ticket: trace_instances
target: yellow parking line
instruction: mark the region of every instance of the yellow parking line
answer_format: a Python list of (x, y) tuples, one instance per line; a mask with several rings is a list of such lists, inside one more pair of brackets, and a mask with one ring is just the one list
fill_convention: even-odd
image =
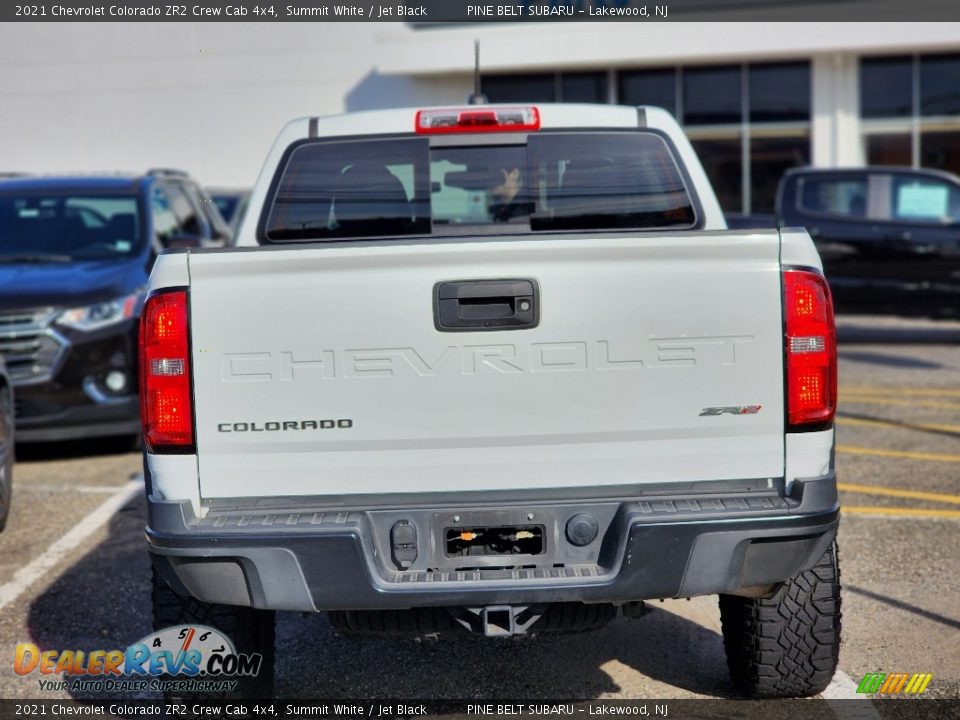
[(880, 419), (870, 419), (858, 418), (838, 417), (835, 422), (840, 425), (859, 426), (869, 426), (891, 428), (896, 428), (910, 430), (929, 430), (960, 434), (960, 425), (921, 423), (913, 423)]
[(900, 395), (909, 396), (923, 396), (940, 397), (944, 396), (953, 397), (960, 397), (960, 390), (954, 390), (938, 388), (881, 387), (857, 386), (841, 386), (840, 389), (841, 394), (845, 393), (854, 394)]
[(919, 460), (953, 463), (960, 463), (960, 455), (929, 453), (902, 451), (877, 449), (854, 446), (839, 445), (836, 449), (838, 453), (857, 455), (861, 455), (885, 457)]
[(911, 508), (857, 506), (855, 507), (841, 507), (841, 513), (851, 515), (872, 515), (895, 516), (921, 517), (954, 518), (960, 519), (960, 510), (932, 510)]
[(851, 483), (837, 483), (838, 490), (848, 492), (893, 497), (942, 502), (960, 505), (960, 495), (920, 491)]
[(884, 397), (879, 397), (856, 393), (842, 393), (839, 398), (841, 403), (886, 405), (907, 406), (918, 408), (943, 409), (960, 409), (960, 403), (928, 401), (922, 400), (900, 399), (892, 399)]

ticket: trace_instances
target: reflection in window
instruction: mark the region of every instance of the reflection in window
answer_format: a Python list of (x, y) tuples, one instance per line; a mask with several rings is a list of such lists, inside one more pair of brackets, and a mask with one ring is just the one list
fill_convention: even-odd
[(808, 62), (755, 65), (749, 66), (749, 96), (750, 122), (808, 121), (810, 117), (810, 67)]
[(3, 240), (0, 255), (8, 257), (21, 254), (47, 256), (60, 256), (65, 262), (74, 259), (100, 259), (132, 254), (140, 243), (140, 216), (137, 197), (131, 194), (106, 195), (88, 194), (81, 190), (75, 193), (68, 188), (51, 188), (41, 191), (18, 192), (16, 189), (0, 193), (0, 236)]
[(910, 117), (912, 113), (912, 85), (913, 73), (912, 58), (907, 56), (890, 58), (863, 58), (860, 62), (860, 101), (862, 118), (870, 118)]
[(618, 100), (621, 104), (630, 105), (650, 105), (664, 108), (672, 114), (676, 115), (676, 71), (672, 69), (663, 70), (624, 72), (619, 74)]
[(776, 191), (780, 180), (786, 170), (790, 168), (809, 164), (810, 146), (809, 136), (805, 134), (803, 136), (774, 138), (751, 138), (751, 212), (765, 214), (774, 212)]
[(413, 139), (307, 143), (299, 146), (289, 155), (268, 217), (266, 235), (268, 240), (277, 241), (399, 235), (429, 232), (430, 223), (427, 197), (428, 179), (428, 141), (422, 137)]
[(536, 169), (539, 205), (531, 219), (532, 230), (575, 230), (668, 227), (689, 227), (695, 220), (692, 202), (670, 150), (662, 137), (648, 133), (557, 133), (531, 136), (528, 142), (531, 167)]
[(726, 212), (742, 212), (743, 201), (742, 192), (743, 164), (741, 158), (741, 138), (725, 139), (692, 140), (693, 146), (701, 160), (705, 171), (712, 184), (722, 209)]
[(960, 55), (946, 55), (942, 56), (923, 56), (920, 60), (920, 114), (926, 116), (949, 115), (960, 115)]
[(742, 118), (741, 105), (741, 66), (721, 66), (683, 69), (683, 122), (690, 125), (703, 124), (733, 124), (740, 123)]

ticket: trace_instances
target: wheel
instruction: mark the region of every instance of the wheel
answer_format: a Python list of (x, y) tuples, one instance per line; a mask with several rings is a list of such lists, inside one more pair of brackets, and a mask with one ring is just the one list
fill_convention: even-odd
[[(237, 690), (228, 696), (249, 699), (266, 699), (272, 697), (274, 673), (275, 612), (245, 607), (206, 603), (176, 593), (158, 574), (154, 567), (152, 581), (153, 628), (156, 632), (172, 626), (194, 624), (209, 626), (221, 631), (232, 640), (237, 652), (242, 654), (259, 653), (264, 657), (257, 678), (241, 678)], [(201, 696), (190, 694), (194, 698)]]
[(747, 598), (722, 594), (719, 601), (725, 650), (732, 680), (740, 691), (749, 697), (798, 697), (814, 695), (823, 691), (831, 680), (837, 667), (841, 632), (840, 577), (837, 546), (835, 540), (815, 566), (784, 583), (771, 598)]

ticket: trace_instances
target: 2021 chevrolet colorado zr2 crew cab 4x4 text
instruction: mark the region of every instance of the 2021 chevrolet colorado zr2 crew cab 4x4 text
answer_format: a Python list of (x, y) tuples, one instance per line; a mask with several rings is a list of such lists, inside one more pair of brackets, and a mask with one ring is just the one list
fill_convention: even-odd
[(156, 626), (202, 621), (233, 635), (239, 651), (273, 653), (273, 610), (326, 611), (341, 632), (470, 632), (499, 637), (596, 625), (643, 600), (718, 594), (732, 680), (746, 695), (808, 696), (824, 689), (835, 671), (839, 646), (838, 503), (833, 463), (836, 357), (831, 299), (814, 245), (800, 230), (727, 232), (715, 195), (691, 146), (673, 119), (661, 109), (587, 105), (489, 106), (368, 112), (293, 121), (277, 139), (255, 188), (236, 249), (165, 252), (154, 267), (141, 326), (141, 391), (149, 501), (148, 541), (155, 567), (154, 606)]

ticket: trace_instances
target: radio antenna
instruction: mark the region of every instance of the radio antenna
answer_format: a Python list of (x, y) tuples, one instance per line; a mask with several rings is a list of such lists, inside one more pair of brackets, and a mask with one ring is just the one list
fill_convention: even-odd
[(472, 105), (483, 104), (487, 104), (488, 100), (481, 92), (480, 61), (479, 62), (480, 43), (477, 38), (474, 42), (474, 53), (475, 57), (474, 70), (474, 91), (467, 101)]

